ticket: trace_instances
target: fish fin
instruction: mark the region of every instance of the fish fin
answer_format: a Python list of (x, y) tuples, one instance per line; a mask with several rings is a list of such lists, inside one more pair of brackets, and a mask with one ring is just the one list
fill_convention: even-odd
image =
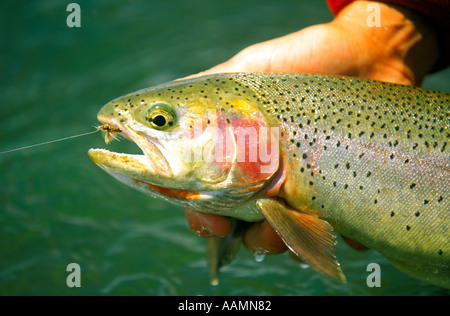
[(333, 229), (329, 223), (314, 216), (299, 212), (274, 199), (260, 199), (256, 201), (256, 206), (263, 214), (291, 251), (295, 253), (299, 258), (313, 269), (340, 282), (345, 283), (346, 279), (337, 260), (335, 248), (336, 240)]
[(224, 266), (232, 262), (235, 258), (239, 250), (242, 239), (242, 234), (249, 223), (237, 220), (233, 220), (233, 231), (228, 235), (224, 237), (216, 237), (208, 239), (207, 251), (207, 255), (208, 267), (210, 275), (210, 281), (211, 285), (219, 285), (219, 269)]
[(208, 239), (207, 250), (207, 258), (208, 268), (210, 276), (210, 284), (214, 286), (219, 285), (219, 268), (220, 268), (219, 264), (220, 258), (219, 260), (220, 247), (222, 240), (226, 237), (213, 237)]

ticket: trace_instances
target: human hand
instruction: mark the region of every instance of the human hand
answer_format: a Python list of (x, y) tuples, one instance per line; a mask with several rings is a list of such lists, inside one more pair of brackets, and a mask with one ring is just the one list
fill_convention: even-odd
[[(294, 33), (248, 47), (229, 60), (206, 71), (189, 77), (218, 73), (231, 72), (301, 73), (322, 73), (346, 75), (410, 85), (418, 85), (433, 66), (438, 57), (437, 40), (431, 28), (423, 21), (421, 16), (407, 9), (394, 5), (368, 1), (356, 1), (346, 6), (330, 23), (312, 26)], [(281, 253), (287, 249), (284, 243), (266, 220), (251, 226), (243, 234), (243, 243), (251, 252), (266, 253)], [(203, 237), (226, 236), (231, 230), (231, 222), (229, 218), (215, 215), (201, 213), (186, 209), (186, 215), (190, 226), (194, 232)], [(371, 12), (366, 9), (372, 2), (380, 7), (380, 27), (370, 27), (367, 22), (368, 16)]]

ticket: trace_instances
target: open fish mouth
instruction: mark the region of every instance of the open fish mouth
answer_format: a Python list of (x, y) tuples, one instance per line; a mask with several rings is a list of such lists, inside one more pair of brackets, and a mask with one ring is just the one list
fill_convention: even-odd
[(118, 180), (148, 194), (161, 198), (173, 198), (183, 201), (192, 201), (212, 198), (210, 194), (189, 190), (167, 187), (168, 179), (173, 176), (170, 166), (164, 156), (159, 149), (159, 145), (157, 141), (146, 135), (141, 135), (131, 130), (120, 124), (110, 122), (98, 128), (106, 132), (105, 138), (109, 137), (107, 133), (119, 133), (139, 146), (144, 154), (129, 154), (110, 151), (106, 149), (93, 148), (88, 151), (89, 156), (91, 160), (108, 173)]
[(173, 172), (169, 163), (160, 150), (160, 145), (155, 139), (134, 131), (130, 128), (113, 120), (107, 122), (102, 120), (103, 125), (98, 129), (106, 131), (105, 142), (108, 143), (108, 139), (112, 133), (119, 133), (136, 144), (142, 151), (143, 155), (113, 152), (106, 149), (90, 149), (88, 153), (92, 161), (107, 171), (111, 171), (132, 178), (147, 182), (155, 182), (165, 181), (173, 176)]

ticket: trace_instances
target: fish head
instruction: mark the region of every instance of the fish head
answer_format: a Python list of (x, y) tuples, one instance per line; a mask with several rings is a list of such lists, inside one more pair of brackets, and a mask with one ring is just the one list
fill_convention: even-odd
[(279, 168), (279, 152), (278, 129), (274, 122), (269, 121), (253, 99), (236, 92), (234, 83), (225, 76), (212, 76), (174, 82), (143, 90), (115, 99), (104, 106), (98, 114), (99, 121), (121, 131), (124, 136), (134, 142), (142, 151), (142, 155), (136, 155), (112, 152), (105, 149), (90, 149), (89, 156), (96, 164), (122, 182), (151, 195), (195, 210), (224, 214), (263, 190), (275, 176)]

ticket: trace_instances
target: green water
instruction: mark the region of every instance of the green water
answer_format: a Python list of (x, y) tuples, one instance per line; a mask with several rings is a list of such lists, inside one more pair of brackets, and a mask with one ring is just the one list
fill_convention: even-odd
[[(220, 286), (209, 286), (204, 249), (207, 241), (197, 236), (188, 228), (182, 209), (148, 197), (117, 182), (92, 163), (87, 156), (88, 148), (105, 146), (101, 135), (96, 134), (0, 156), (0, 294), (5, 295), (257, 295), (449, 295), (448, 291), (412, 279), (395, 269), (381, 256), (374, 251), (356, 252), (339, 240), (338, 255), (349, 282), (344, 286), (300, 266), (285, 254), (268, 257), (262, 262), (256, 262), (251, 254), (242, 249), (237, 261), (222, 270)], [(1, 1), (0, 9), (0, 151), (90, 131), (97, 122), (96, 113), (104, 103), (122, 94), (201, 71), (227, 59), (248, 45), (292, 32), (307, 26), (328, 21), (332, 18), (324, 1), (205, 1), (100, 1), (78, 1), (81, 7), (81, 28), (68, 28), (66, 24), (68, 1), (37, 0), (33, 1)], [(450, 70), (429, 76), (424, 86), (450, 92)], [(66, 266), (73, 261), (81, 266), (81, 288), (68, 288)], [(381, 266), (381, 288), (368, 288), (366, 266), (373, 262)]]

